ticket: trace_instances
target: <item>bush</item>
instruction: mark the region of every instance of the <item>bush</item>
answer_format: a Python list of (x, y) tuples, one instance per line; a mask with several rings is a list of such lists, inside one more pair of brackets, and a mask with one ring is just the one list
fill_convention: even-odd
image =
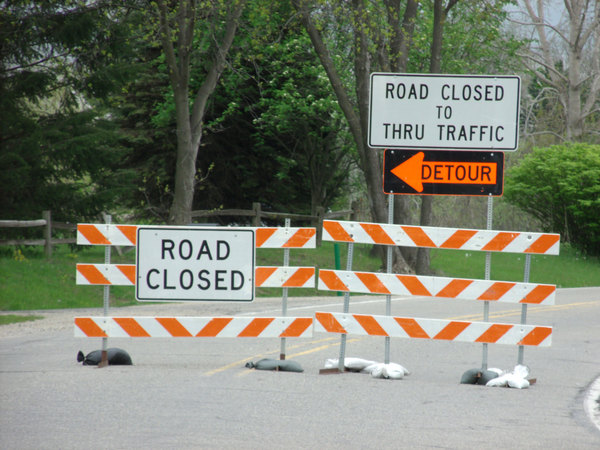
[(591, 255), (600, 255), (600, 146), (581, 143), (570, 143), (546, 148), (537, 148), (523, 158), (519, 165), (508, 171), (505, 187), (505, 197), (507, 201), (540, 219), (545, 231), (560, 233), (562, 242), (569, 242), (575, 247)]

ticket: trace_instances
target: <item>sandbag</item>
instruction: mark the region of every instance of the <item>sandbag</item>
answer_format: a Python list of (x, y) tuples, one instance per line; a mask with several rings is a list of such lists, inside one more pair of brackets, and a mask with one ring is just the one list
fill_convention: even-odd
[[(344, 359), (344, 368), (352, 372), (365, 372), (372, 373), (365, 369), (378, 363), (377, 362), (359, 358), (353, 357), (349, 357)], [(339, 367), (339, 359), (327, 359), (325, 363), (325, 369), (335, 368)]]
[(249, 368), (253, 368), (259, 370), (274, 370), (286, 372), (303, 372), (303, 368), (297, 362), (289, 360), (279, 360), (266, 358), (260, 360), (255, 363), (251, 362), (246, 363), (245, 367)]
[(371, 376), (375, 378), (394, 379), (402, 379), (404, 376), (409, 374), (408, 370), (399, 364), (393, 363), (381, 363), (370, 366), (371, 370)]
[[(109, 365), (132, 365), (132, 361), (130, 355), (124, 350), (117, 348), (107, 348), (107, 359)], [(95, 350), (86, 355), (81, 351), (78, 352), (77, 357), (77, 361), (83, 363), (83, 365), (97, 365), (101, 362), (102, 356), (102, 350)]]

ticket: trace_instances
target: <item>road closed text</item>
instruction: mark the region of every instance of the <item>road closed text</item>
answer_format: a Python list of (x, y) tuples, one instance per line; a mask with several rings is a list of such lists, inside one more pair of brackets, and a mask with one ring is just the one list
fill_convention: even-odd
[(369, 145), (373, 147), (411, 149), (416, 148), (420, 149), (508, 150), (516, 150), (518, 143), (518, 122), (520, 95), (520, 78), (513, 76), (478, 76), (394, 74), (374, 73), (371, 77), (369, 129)]
[(136, 295), (139, 300), (203, 300), (248, 301), (253, 300), (254, 290), (254, 235), (252, 230), (228, 229), (173, 228), (154, 227), (146, 231), (142, 229), (138, 231), (137, 289)]

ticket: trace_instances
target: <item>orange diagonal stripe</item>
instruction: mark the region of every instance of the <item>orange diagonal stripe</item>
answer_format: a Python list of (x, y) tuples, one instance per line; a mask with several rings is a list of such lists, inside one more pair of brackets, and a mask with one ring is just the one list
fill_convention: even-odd
[(136, 284), (136, 266), (134, 265), (117, 265), (117, 268), (127, 277), (130, 282), (134, 285)]
[(75, 325), (88, 337), (108, 337), (104, 331), (90, 318), (75, 318)]
[(402, 226), (403, 231), (407, 234), (410, 239), (414, 242), (416, 246), (423, 247), (431, 247), (436, 248), (437, 246), (435, 244), (424, 231), (421, 227), (409, 226)]
[(550, 295), (555, 292), (556, 288), (554, 285), (538, 285), (524, 298), (519, 303), (523, 303), (540, 304)]
[(99, 231), (95, 225), (89, 224), (78, 224), (77, 229), (91, 244), (102, 245), (111, 245), (110, 241), (108, 241), (104, 235)]
[(339, 222), (325, 220), (323, 223), (323, 227), (329, 234), (334, 241), (345, 242), (354, 242), (353, 238), (348, 234)]
[(141, 327), (137, 321), (132, 318), (114, 317), (113, 319), (129, 336), (134, 337), (150, 337), (150, 336), (143, 327)]
[(493, 301), (498, 300), (512, 288), (514, 287), (516, 283), (510, 282), (494, 282), (485, 292), (478, 297), (478, 301), (479, 300)]
[(544, 234), (537, 239), (529, 248), (525, 250), (525, 253), (534, 253), (541, 254), (545, 253), (555, 244), (560, 240), (560, 235), (556, 235)]
[(390, 292), (387, 288), (381, 281), (376, 274), (372, 273), (359, 272), (355, 272), (355, 274), (371, 293), (390, 294)]
[(79, 273), (85, 277), (90, 284), (99, 285), (110, 285), (112, 284), (100, 271), (95, 265), (91, 264), (77, 264), (76, 268)]
[(215, 337), (232, 321), (232, 317), (223, 317), (221, 318), (214, 318), (197, 333), (196, 337)]
[(117, 227), (127, 238), (132, 244), (132, 245), (136, 245), (137, 237), (137, 228), (139, 228), (135, 225), (117, 225)]
[(255, 246), (258, 248), (260, 247), (276, 232), (277, 228), (257, 228), (255, 234), (256, 242)]
[(442, 244), (441, 243), (440, 248), (455, 249), (459, 249), (478, 231), (474, 230), (465, 230), (459, 229)]
[(341, 280), (333, 270), (319, 269), (319, 279), (323, 281), (329, 290), (340, 291), (349, 291), (349, 289)]
[(473, 342), (488, 343), (494, 343), (496, 342), (513, 327), (513, 325), (503, 324), (493, 324), (478, 338)]
[(365, 231), (373, 240), (376, 244), (391, 245), (395, 245), (394, 241), (383, 229), (379, 224), (360, 223), (361, 226)]
[(388, 336), (388, 334), (380, 325), (373, 316), (365, 315), (356, 315), (352, 315), (362, 327), (366, 331), (368, 335), (383, 336)]
[(428, 339), (429, 337), (428, 335), (418, 323), (415, 319), (410, 318), (394, 317), (395, 320), (404, 330), (411, 338), (423, 338)]
[(315, 272), (315, 268), (299, 268), (283, 283), (283, 287), (303, 287), (310, 278), (314, 276)]
[(520, 341), (517, 345), (526, 345), (537, 346), (541, 344), (552, 332), (552, 327), (545, 327), (537, 326)]
[(300, 317), (302, 318), (296, 318), (286, 329), (283, 333), (281, 333), (280, 337), (298, 337), (302, 335), (312, 324), (312, 317), (304, 317), (306, 318)]
[(277, 270), (277, 267), (256, 267), (255, 272), (255, 286), (258, 287), (262, 286), (265, 281)]
[(238, 337), (258, 337), (263, 330), (275, 319), (273, 318), (254, 318), (246, 327), (246, 328), (239, 333)]
[(321, 312), (316, 312), (315, 315), (316, 320), (324, 327), (327, 332), (343, 333), (343, 334), (347, 333), (346, 331), (333, 315), (334, 314)]
[(406, 288), (412, 295), (425, 296), (432, 296), (432, 295), (416, 276), (406, 275), (396, 275), (399, 280)]
[(468, 322), (464, 322), (452, 321), (442, 329), (437, 335), (433, 337), (433, 339), (442, 340), (453, 340), (464, 330), (472, 323)]
[(473, 280), (461, 279), (454, 279), (449, 283), (434, 296), (442, 297), (455, 298), (474, 281)]
[(175, 318), (163, 317), (157, 317), (156, 320), (174, 337), (192, 337), (191, 333)]
[(518, 237), (520, 233), (503, 232), (499, 232), (496, 236), (487, 243), (481, 250), (488, 251), (501, 251), (516, 238)]
[(316, 233), (316, 229), (312, 228), (302, 228), (297, 231), (291, 237), (282, 247), (285, 248), (302, 248)]

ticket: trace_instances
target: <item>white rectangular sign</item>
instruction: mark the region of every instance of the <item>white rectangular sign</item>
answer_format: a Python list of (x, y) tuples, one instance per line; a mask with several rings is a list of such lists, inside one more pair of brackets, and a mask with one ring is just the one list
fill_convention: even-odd
[(137, 231), (136, 280), (136, 299), (140, 301), (194, 301), (198, 300), (221, 301), (250, 301), (254, 300), (255, 250), (255, 234), (253, 229), (155, 226), (157, 227), (139, 227)]
[(458, 150), (480, 150), (513, 151), (518, 147), (520, 89), (519, 76), (457, 75), (426, 75), (383, 73), (371, 73), (370, 85), (369, 147), (379, 148)]

